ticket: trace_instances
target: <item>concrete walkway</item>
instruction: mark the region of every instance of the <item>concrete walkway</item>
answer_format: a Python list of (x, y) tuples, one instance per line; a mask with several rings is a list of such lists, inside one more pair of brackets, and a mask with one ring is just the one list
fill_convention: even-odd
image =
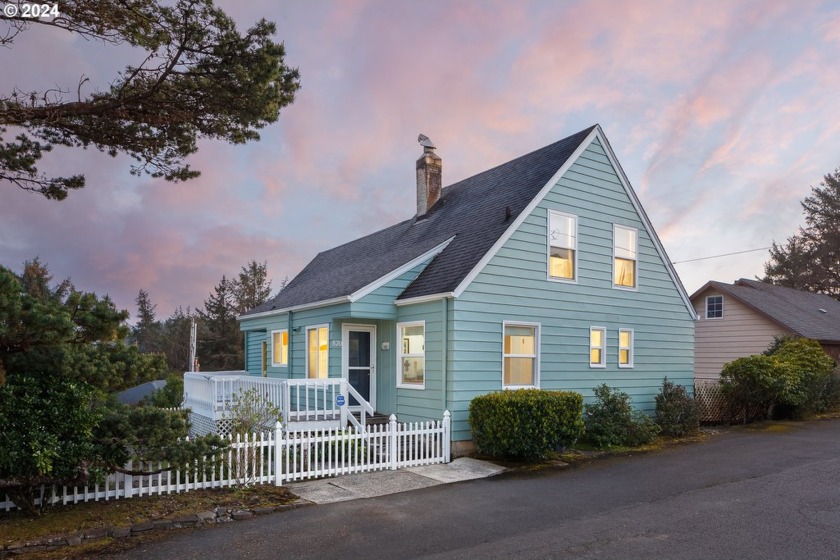
[(449, 463), (394, 470), (388, 470), (354, 474), (325, 479), (284, 484), (291, 492), (306, 500), (319, 504), (324, 504), (386, 495), (438, 485), (488, 477), (501, 473), (505, 468), (488, 462), (465, 457), (456, 459)]

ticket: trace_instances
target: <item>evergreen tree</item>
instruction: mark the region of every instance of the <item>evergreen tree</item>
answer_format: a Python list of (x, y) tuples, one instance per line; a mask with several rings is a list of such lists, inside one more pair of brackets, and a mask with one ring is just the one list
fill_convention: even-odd
[(109, 298), (76, 291), (66, 283), (51, 288), (49, 271), (36, 260), (28, 262), (21, 276), (0, 265), (0, 365), (5, 376), (0, 384), (0, 494), (8, 493), (19, 507), (33, 514), (38, 513), (34, 500), (41, 485), (67, 485), (86, 482), (95, 474), (124, 470), (125, 459), (165, 461), (186, 469), (202, 455), (217, 450), (221, 442), (214, 438), (185, 441), (187, 422), (178, 415), (161, 411), (139, 412), (109, 401), (108, 394), (166, 374), (163, 356), (140, 353), (136, 347), (125, 345), (127, 311), (117, 309)]
[[(127, 154), (137, 161), (130, 172), (177, 181), (193, 178), (200, 173), (184, 163), (186, 157), (197, 151), (199, 138), (220, 139), (237, 145), (259, 139), (258, 130), (277, 120), (281, 109), (293, 102), (299, 86), (299, 70), (286, 66), (284, 44), (274, 41), (275, 24), (262, 19), (244, 33), (238, 32), (234, 21), (209, 0), (126, 0), (118, 2), (63, 0), (60, 4), (60, 18), (0, 18), (0, 45), (10, 50), (19, 34), (39, 25), (45, 31), (68, 32), (105, 46), (131, 46), (118, 52), (137, 55), (140, 65), (127, 67), (103, 87), (90, 86), (82, 75), (77, 84), (57, 85), (43, 91), (13, 88), (0, 97), (0, 181), (57, 200), (64, 199), (70, 190), (84, 187), (85, 179), (82, 174), (49, 177), (38, 167), (42, 157), (56, 146), (94, 148), (110, 155)], [(10, 130), (15, 137), (4, 138)]]
[(237, 317), (236, 283), (223, 276), (220, 282), (204, 303), (204, 310), (198, 312), (201, 319), (199, 326), (199, 344), (201, 367), (207, 371), (218, 371), (239, 370), (244, 367), (244, 345), (242, 333), (240, 332)]
[(161, 352), (160, 345), (161, 325), (156, 319), (156, 305), (152, 304), (148, 292), (141, 289), (138, 294), (136, 301), (138, 308), (138, 320), (133, 330), (133, 337), (140, 351), (146, 353)]
[(242, 267), (240, 271), (234, 287), (236, 303), (236, 313), (239, 315), (253, 309), (268, 300), (271, 294), (271, 282), (268, 278), (267, 267), (267, 262), (259, 263), (253, 259), (247, 265)]
[(811, 196), (806, 197), (802, 204), (805, 215), (806, 226), (782, 244), (773, 243), (770, 253), (771, 260), (765, 264), (765, 281), (780, 285), (816, 293), (823, 293), (840, 300), (840, 167), (832, 173), (825, 175), (820, 187), (813, 187)]

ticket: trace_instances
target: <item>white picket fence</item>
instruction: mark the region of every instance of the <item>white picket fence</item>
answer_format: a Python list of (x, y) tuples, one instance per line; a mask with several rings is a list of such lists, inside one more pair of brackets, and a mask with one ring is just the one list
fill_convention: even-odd
[[(274, 430), (242, 436), (228, 436), (229, 445), (221, 457), (199, 463), (191, 470), (167, 470), (151, 475), (135, 476), (119, 473), (110, 474), (102, 484), (94, 483), (88, 486), (43, 488), (38, 503), (43, 499), (48, 504), (71, 504), (93, 501), (103, 501), (186, 492), (194, 490), (258, 484), (281, 484), (291, 481), (370, 471), (392, 469), (450, 462), (451, 413), (445, 411), (442, 420), (398, 424), (393, 414), (388, 425), (369, 426), (364, 431), (355, 426), (341, 430), (336, 428), (301, 431), (283, 428), (279, 422)], [(125, 470), (144, 471), (162, 470), (163, 465), (147, 464), (136, 466), (129, 464)], [(0, 503), (0, 510), (9, 511), (17, 507), (7, 496)]]
[(281, 435), (280, 445), (275, 448), (277, 455), (275, 461), (280, 467), (280, 483), (299, 480), (378, 470), (385, 470), (449, 462), (450, 452), (450, 413), (446, 410), (441, 421), (432, 421), (408, 423), (397, 423), (395, 416), (391, 416), (388, 424), (369, 426), (364, 432), (355, 426), (345, 429), (332, 428), (319, 430), (287, 431)]

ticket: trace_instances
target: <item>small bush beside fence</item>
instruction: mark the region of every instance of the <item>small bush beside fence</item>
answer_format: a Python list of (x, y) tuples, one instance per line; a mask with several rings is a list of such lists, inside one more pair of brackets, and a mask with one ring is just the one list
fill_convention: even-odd
[(650, 443), (655, 438), (659, 431), (659, 427), (655, 424), (652, 418), (642, 411), (633, 409), (629, 395), (621, 391), (603, 384), (593, 389), (595, 396), (595, 402), (587, 404), (585, 409), (586, 429), (586, 439), (601, 449), (616, 446), (635, 446)]
[(655, 422), (659, 426), (661, 435), (672, 437), (681, 437), (698, 432), (700, 421), (698, 406), (696, 401), (683, 386), (677, 385), (670, 381), (665, 377), (660, 392), (655, 398)]

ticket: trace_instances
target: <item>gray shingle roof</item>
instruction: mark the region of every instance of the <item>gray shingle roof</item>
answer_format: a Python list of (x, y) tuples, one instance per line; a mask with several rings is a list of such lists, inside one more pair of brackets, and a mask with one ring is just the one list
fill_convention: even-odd
[[(453, 291), (504, 233), (511, 224), (594, 129), (594, 125), (567, 138), (444, 188), (438, 201), (421, 220), (413, 218), (319, 254), (273, 299), (245, 314), (249, 315), (308, 304), (349, 295), (414, 259), (454, 236), (453, 240), (399, 296), (404, 299)], [(506, 208), (510, 208), (510, 216), (506, 219)]]
[[(747, 279), (741, 279), (732, 284), (713, 282), (708, 283), (722, 292), (728, 294), (803, 337), (824, 342), (840, 342), (840, 302), (825, 294), (817, 294)], [(705, 289), (701, 289), (696, 295)], [(825, 310), (825, 314), (819, 310)]]

